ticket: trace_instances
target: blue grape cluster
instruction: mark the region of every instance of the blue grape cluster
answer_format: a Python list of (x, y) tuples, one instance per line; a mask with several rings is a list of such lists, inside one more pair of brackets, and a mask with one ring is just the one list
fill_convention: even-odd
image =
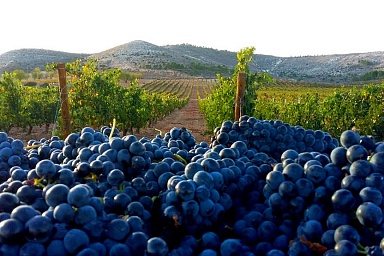
[(220, 144), (226, 145), (231, 144), (237, 141), (244, 141), (247, 145), (248, 148), (254, 148), (259, 152), (263, 152), (278, 160), (285, 150), (292, 149), (299, 153), (306, 152), (311, 152), (330, 153), (333, 149), (339, 145), (339, 141), (331, 136), (329, 133), (318, 130), (305, 129), (300, 126), (292, 126), (279, 120), (259, 120), (255, 118), (244, 115), (239, 118), (239, 120), (234, 122), (228, 121), (223, 122), (221, 126), (216, 128), (214, 131), (213, 145)]
[(26, 144), (0, 131), (0, 255), (140, 255), (146, 256), (169, 255), (221, 255), (384, 255), (383, 195), (384, 191), (384, 143), (350, 130), (344, 131), (339, 140), (322, 131), (306, 130), (299, 126), (292, 126), (277, 120), (258, 120), (254, 117), (242, 116), (237, 122), (226, 121), (215, 130), (211, 142), (197, 142), (191, 132), (184, 128), (175, 127), (162, 136), (138, 138), (134, 135), (120, 136), (119, 131), (106, 126), (97, 131), (87, 126), (77, 133), (72, 133), (63, 140), (56, 136), (38, 141), (31, 140)]

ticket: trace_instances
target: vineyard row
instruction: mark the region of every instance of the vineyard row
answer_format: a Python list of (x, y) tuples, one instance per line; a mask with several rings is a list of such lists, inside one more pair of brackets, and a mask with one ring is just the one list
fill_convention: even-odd
[[(335, 137), (339, 137), (343, 131), (353, 129), (364, 135), (372, 135), (378, 140), (384, 140), (384, 83), (354, 86), (328, 86), (320, 87), (316, 85), (312, 87), (308, 82), (306, 88), (301, 82), (300, 86), (292, 82), (286, 88), (282, 84), (270, 86), (262, 86), (257, 89), (257, 97), (253, 100), (252, 111), (244, 113), (262, 120), (275, 120), (277, 119), (289, 124), (301, 126), (306, 129), (321, 130), (328, 132)], [(211, 130), (221, 125), (222, 119), (230, 119), (234, 114), (234, 102), (235, 94), (234, 89), (226, 85), (220, 85), (213, 88), (210, 95), (199, 102), (200, 108), (206, 118), (209, 129)]]
[[(113, 118), (117, 120), (117, 125), (124, 134), (149, 126), (154, 122), (170, 114), (174, 109), (183, 107), (188, 101), (196, 81), (190, 80), (154, 80), (140, 86), (137, 81), (133, 82), (128, 86), (124, 87), (119, 84), (119, 70), (99, 71), (92, 61), (82, 66), (77, 61), (66, 66), (71, 78), (68, 82), (71, 126), (72, 131), (87, 126), (98, 128), (112, 123)], [(27, 133), (30, 134), (34, 126), (46, 126), (48, 130), (49, 124), (54, 123), (56, 128), (55, 134), (60, 135), (63, 122), (60, 113), (59, 87), (53, 85), (42, 87), (23, 86), (19, 80), (11, 73), (3, 73), (0, 82), (0, 117), (0, 130), (8, 132), (13, 127), (25, 128)]]

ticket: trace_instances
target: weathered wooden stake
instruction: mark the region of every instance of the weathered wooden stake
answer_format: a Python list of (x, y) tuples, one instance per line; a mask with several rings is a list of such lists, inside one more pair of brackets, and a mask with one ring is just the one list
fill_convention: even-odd
[(57, 64), (59, 79), (60, 93), (61, 111), (63, 122), (63, 133), (64, 138), (68, 136), (70, 133), (70, 119), (69, 104), (67, 87), (66, 82), (66, 75), (65, 64), (63, 63), (59, 63)]
[(234, 121), (238, 121), (240, 117), (242, 114), (242, 109), (244, 102), (245, 87), (246, 81), (246, 77), (245, 72), (239, 72), (237, 76), (237, 88), (235, 106), (235, 112)]

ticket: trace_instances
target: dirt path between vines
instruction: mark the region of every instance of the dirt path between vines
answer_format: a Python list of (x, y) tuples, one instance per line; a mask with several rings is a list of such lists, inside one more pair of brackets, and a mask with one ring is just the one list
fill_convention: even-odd
[(210, 143), (211, 135), (207, 134), (207, 125), (205, 120), (203, 116), (199, 111), (198, 100), (198, 90), (200, 95), (204, 95), (203, 89), (201, 83), (198, 82), (193, 85), (191, 94), (189, 102), (183, 108), (174, 110), (171, 114), (153, 124), (152, 124), (150, 128), (141, 129), (140, 134), (134, 134), (140, 137), (145, 136), (149, 138), (153, 138), (159, 132), (155, 130), (155, 128), (161, 130), (163, 135), (174, 127), (182, 128), (183, 127), (191, 131), (197, 143), (204, 141)]
[[(198, 82), (194, 82), (189, 102), (182, 108), (174, 110), (171, 114), (160, 120), (152, 124), (150, 128), (141, 129), (139, 133), (133, 134), (140, 138), (144, 137), (153, 138), (160, 133), (154, 129), (162, 130), (162, 135), (169, 131), (174, 127), (180, 128), (184, 127), (191, 131), (198, 143), (203, 141), (210, 142), (211, 136), (207, 134), (207, 127), (206, 122), (203, 116), (199, 111), (198, 102), (198, 90), (200, 95), (204, 95), (202, 84)], [(8, 135), (16, 139), (22, 139), (25, 143), (29, 140), (39, 140), (43, 138), (49, 139), (52, 135), (52, 126), (46, 133), (45, 127), (34, 127), (31, 134), (28, 136), (25, 130), (18, 128), (12, 128)]]

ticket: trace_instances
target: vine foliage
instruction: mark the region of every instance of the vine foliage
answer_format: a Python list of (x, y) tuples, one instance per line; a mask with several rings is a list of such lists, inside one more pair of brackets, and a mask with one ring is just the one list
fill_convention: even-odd
[(266, 73), (252, 73), (249, 68), (249, 65), (253, 60), (254, 47), (247, 47), (240, 50), (237, 54), (237, 58), (238, 62), (233, 72), (232, 77), (224, 77), (219, 74), (217, 75), (218, 83), (212, 91), (210, 95), (203, 99), (199, 99), (199, 107), (207, 122), (208, 130), (213, 131), (216, 127), (220, 126), (223, 121), (228, 120), (234, 120), (234, 113), (236, 94), (238, 72), (245, 72), (246, 81), (244, 98), (241, 111), (242, 115), (249, 115), (253, 114), (255, 106), (255, 101), (257, 97), (257, 91), (259, 87), (273, 82), (272, 76)]

